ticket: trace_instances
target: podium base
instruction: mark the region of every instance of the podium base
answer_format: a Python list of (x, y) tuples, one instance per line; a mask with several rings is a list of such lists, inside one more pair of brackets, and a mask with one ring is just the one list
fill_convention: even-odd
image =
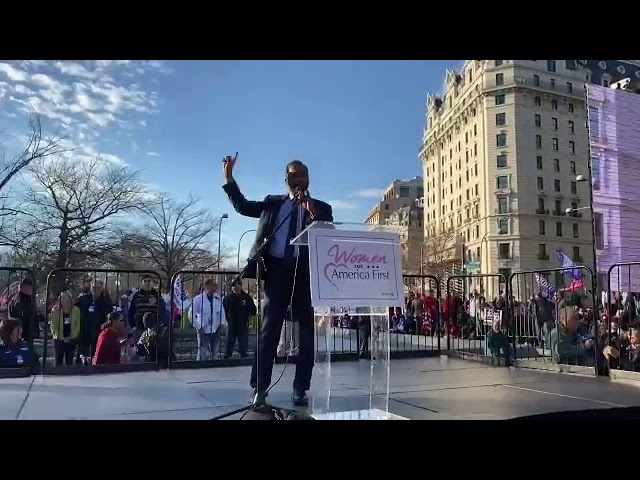
[(329, 413), (312, 415), (315, 420), (407, 420), (409, 419), (392, 413), (377, 409), (365, 409), (363, 410), (359, 410), (339, 412), (333, 412)]

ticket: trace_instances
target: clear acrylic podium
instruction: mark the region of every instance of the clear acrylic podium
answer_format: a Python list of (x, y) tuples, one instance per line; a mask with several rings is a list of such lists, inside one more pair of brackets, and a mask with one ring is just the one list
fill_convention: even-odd
[[(367, 299), (343, 299), (328, 306), (325, 301), (321, 307), (314, 302), (315, 320), (315, 362), (311, 393), (311, 413), (314, 418), (320, 420), (404, 420), (405, 418), (389, 412), (390, 378), (390, 342), (389, 305), (384, 306)], [(368, 408), (353, 410), (333, 407), (336, 402), (332, 402), (332, 385), (331, 354), (338, 348), (342, 351), (345, 344), (359, 352), (362, 342), (368, 341), (370, 345), (368, 349), (371, 356), (368, 378), (357, 379), (357, 387), (369, 393)], [(377, 226), (365, 224), (344, 223), (314, 222), (290, 243), (294, 245), (304, 245), (309, 247), (310, 272), (314, 272), (315, 248), (308, 243), (314, 229), (331, 230), (344, 239), (344, 234), (353, 234), (357, 236), (359, 232), (382, 233), (393, 240), (395, 248), (399, 248), (399, 237), (395, 228), (387, 226)], [(370, 322), (371, 327), (369, 340), (352, 328), (334, 328), (333, 320), (345, 314)], [(404, 289), (401, 301), (396, 306), (402, 306), (404, 302)], [(349, 402), (349, 397), (344, 397), (339, 400)], [(311, 286), (313, 299), (314, 283), (312, 279)]]

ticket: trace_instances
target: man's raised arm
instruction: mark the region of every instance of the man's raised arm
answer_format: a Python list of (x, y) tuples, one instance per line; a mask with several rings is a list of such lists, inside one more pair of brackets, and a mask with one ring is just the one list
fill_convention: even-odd
[(265, 208), (265, 204), (264, 201), (250, 201), (243, 195), (233, 177), (233, 170), (235, 163), (237, 160), (237, 152), (235, 156), (236, 157), (226, 156), (223, 162), (223, 170), (226, 182), (223, 188), (227, 194), (235, 210), (240, 214), (247, 217), (256, 218), (260, 217)]

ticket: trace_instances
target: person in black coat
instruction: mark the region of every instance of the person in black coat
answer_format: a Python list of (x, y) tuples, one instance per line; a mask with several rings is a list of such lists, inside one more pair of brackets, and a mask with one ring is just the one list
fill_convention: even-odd
[(246, 358), (247, 354), (249, 334), (249, 324), (251, 316), (256, 315), (256, 306), (251, 296), (242, 289), (242, 280), (237, 280), (232, 285), (232, 292), (224, 296), (222, 301), (229, 329), (228, 333), (226, 350), (224, 358), (227, 359), (232, 356), (236, 341), (238, 342), (240, 354), (241, 358)]
[(98, 337), (101, 330), (101, 326), (106, 320), (107, 315), (113, 311), (113, 304), (111, 299), (108, 294), (104, 289), (104, 283), (100, 280), (94, 280), (90, 291), (78, 297), (76, 304), (80, 309), (81, 313), (81, 324), (79, 344), (78, 349), (76, 363), (90, 363), (94, 355)]
[(302, 161), (292, 161), (285, 168), (285, 183), (289, 193), (282, 195), (269, 195), (261, 201), (249, 201), (243, 195), (233, 177), (233, 169), (236, 162), (236, 157), (226, 157), (223, 162), (226, 183), (223, 187), (236, 211), (244, 216), (259, 219), (255, 240), (250, 253), (252, 258), (266, 240), (270, 238), (269, 244), (264, 246), (260, 258), (250, 261), (244, 271), (244, 277), (255, 278), (259, 267), (260, 279), (264, 281), (264, 299), (261, 329), (258, 341), (258, 353), (252, 369), (250, 383), (254, 390), (254, 404), (266, 403), (266, 393), (271, 382), (273, 363), (283, 323), (289, 307), (299, 323), (299, 351), (293, 385), (292, 402), (300, 406), (308, 405), (307, 392), (310, 388), (314, 359), (314, 312), (311, 302), (308, 250), (306, 246), (292, 246), (289, 242), (303, 231), (310, 223), (317, 221), (333, 222), (332, 208), (329, 204), (312, 198), (308, 195), (309, 171)]

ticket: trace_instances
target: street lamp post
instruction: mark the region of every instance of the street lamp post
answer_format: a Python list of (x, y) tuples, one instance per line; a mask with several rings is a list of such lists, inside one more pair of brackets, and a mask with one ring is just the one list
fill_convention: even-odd
[(253, 232), (257, 232), (256, 231), (255, 229), (251, 229), (246, 231), (240, 236), (238, 243), (237, 260), (237, 270), (240, 271), (240, 250), (242, 241), (244, 236), (249, 233)]
[(229, 218), (228, 214), (224, 213), (221, 217), (219, 224), (218, 239), (218, 247), (217, 258), (216, 267), (219, 271), (220, 268), (221, 256), (221, 237), (222, 225), (224, 220)]

